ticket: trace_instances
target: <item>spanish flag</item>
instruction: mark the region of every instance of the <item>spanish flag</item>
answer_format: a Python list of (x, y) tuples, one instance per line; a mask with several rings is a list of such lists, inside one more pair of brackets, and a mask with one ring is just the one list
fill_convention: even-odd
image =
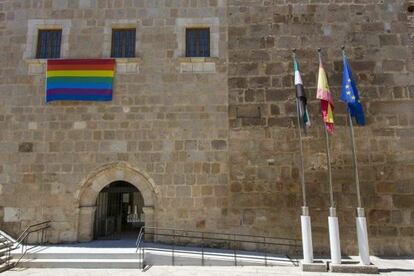
[(318, 83), (317, 90), (317, 94), (316, 98), (320, 100), (321, 104), (321, 111), (324, 123), (327, 130), (331, 135), (334, 130), (334, 122), (333, 111), (334, 107), (333, 102), (333, 98), (329, 88), (327, 77), (321, 59), (319, 65)]

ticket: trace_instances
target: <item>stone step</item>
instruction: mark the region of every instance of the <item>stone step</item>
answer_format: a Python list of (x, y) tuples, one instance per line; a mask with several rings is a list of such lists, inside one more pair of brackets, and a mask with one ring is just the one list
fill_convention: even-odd
[(213, 251), (208, 251), (204, 252), (204, 256), (198, 251), (174, 251), (174, 258), (171, 251), (167, 251), (156, 249), (145, 249), (145, 264), (158, 265), (165, 265), (170, 266), (174, 265), (183, 266), (198, 266), (202, 265), (209, 266), (232, 266), (236, 265), (243, 266), (262, 266), (266, 265), (271, 266), (292, 266), (292, 262), (288, 258), (281, 256), (269, 256), (265, 258), (263, 255), (242, 254), (238, 253), (235, 259), (233, 252)]
[(9, 248), (13, 246), (13, 243), (9, 242), (5, 243), (0, 243), (0, 251), (2, 249)]
[[(156, 265), (198, 266), (202, 265), (211, 266), (229, 266), (238, 265), (261, 266), (265, 265), (274, 266), (290, 266), (292, 265), (288, 259), (284, 257), (269, 256), (266, 262), (263, 256), (244, 254), (239, 254), (235, 261), (233, 253), (212, 251), (204, 253), (204, 262), (200, 251), (175, 251), (173, 256), (172, 251), (163, 249), (153, 248), (147, 248), (145, 251), (145, 264)], [(32, 252), (25, 255), (17, 267), (34, 268), (121, 268), (137, 268), (141, 265), (138, 253), (44, 253), (40, 252), (36, 253)], [(15, 260), (21, 257), (21, 253), (13, 253), (12, 256)]]
[(9, 269), (13, 268), (14, 264), (15, 263), (12, 263), (8, 264), (1, 264), (0, 267), (0, 273)]
[(9, 256), (3, 255), (5, 256), (1, 256), (0, 259), (0, 264), (3, 264), (9, 260), (13, 259), (11, 258), (13, 257)]
[(3, 248), (1, 249), (0, 250), (0, 256), (2, 256), (6, 254), (7, 254), (7, 253), (9, 250), (9, 248)]
[[(114, 260), (121, 259), (138, 259), (138, 253), (43, 253), (27, 252), (23, 257), (23, 259), (41, 259), (45, 260), (50, 259), (116, 259)], [(20, 258), (23, 254), (14, 252), (10, 255), (15, 259)]]
[[(280, 255), (261, 252), (243, 251), (235, 251), (226, 249), (206, 248), (187, 246), (176, 246), (155, 243), (145, 243), (145, 250), (141, 249), (136, 253), (135, 241), (104, 241), (81, 244), (52, 245), (36, 246), (30, 247), (17, 267), (50, 268), (141, 268), (141, 253), (145, 251), (144, 257), (144, 263), (147, 265), (159, 265), (214, 266), (255, 265), (262, 266), (266, 265), (273, 266), (293, 266), (292, 261), (284, 255)], [(21, 248), (17, 248), (11, 253), (14, 260), (19, 259), (22, 255)]]
[(16, 267), (31, 268), (67, 268), (90, 269), (137, 269), (141, 267), (140, 262), (136, 259), (72, 259), (38, 259), (30, 260), (26, 259), (21, 261)]

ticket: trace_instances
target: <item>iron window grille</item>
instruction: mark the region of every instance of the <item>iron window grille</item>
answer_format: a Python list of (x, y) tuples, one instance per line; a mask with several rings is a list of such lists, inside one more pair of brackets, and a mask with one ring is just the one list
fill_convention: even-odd
[(136, 29), (113, 29), (112, 32), (112, 38), (111, 57), (118, 58), (130, 58), (135, 57), (135, 49), (136, 33)]
[(186, 28), (186, 57), (210, 57), (210, 28)]
[(38, 33), (38, 40), (37, 47), (36, 58), (42, 59), (55, 58), (60, 58), (61, 44), (62, 30), (39, 30)]

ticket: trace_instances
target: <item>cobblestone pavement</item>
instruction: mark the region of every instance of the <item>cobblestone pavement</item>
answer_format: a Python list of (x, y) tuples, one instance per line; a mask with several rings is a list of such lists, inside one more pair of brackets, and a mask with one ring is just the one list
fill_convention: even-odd
[[(301, 272), (298, 267), (201, 267), (179, 266), (157, 266), (148, 268), (144, 273), (140, 270), (124, 269), (120, 270), (116, 269), (31, 269), (15, 269), (3, 273), (4, 276), (23, 276), (27, 275), (34, 276), (58, 276), (62, 275), (67, 276), (90, 276), (137, 275), (156, 276), (167, 275), (202, 276), (206, 275), (211, 276), (220, 276), (224, 275), (228, 276), (261, 275), (306, 275), (310, 276), (323, 275), (364, 275), (362, 274), (319, 273)], [(393, 259), (372, 257), (372, 261), (379, 267), (381, 275), (394, 276), (414, 276), (414, 257), (409, 258)]]

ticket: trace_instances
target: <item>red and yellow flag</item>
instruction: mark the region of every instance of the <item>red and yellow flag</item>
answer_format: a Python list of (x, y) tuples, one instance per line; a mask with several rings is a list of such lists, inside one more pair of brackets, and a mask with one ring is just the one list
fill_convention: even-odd
[(333, 111), (334, 107), (333, 102), (333, 98), (331, 93), (329, 87), (325, 70), (324, 70), (322, 62), (320, 60), (318, 78), (317, 95), (316, 99), (320, 99), (321, 103), (321, 111), (324, 123), (327, 130), (331, 135), (334, 130), (334, 122)]

